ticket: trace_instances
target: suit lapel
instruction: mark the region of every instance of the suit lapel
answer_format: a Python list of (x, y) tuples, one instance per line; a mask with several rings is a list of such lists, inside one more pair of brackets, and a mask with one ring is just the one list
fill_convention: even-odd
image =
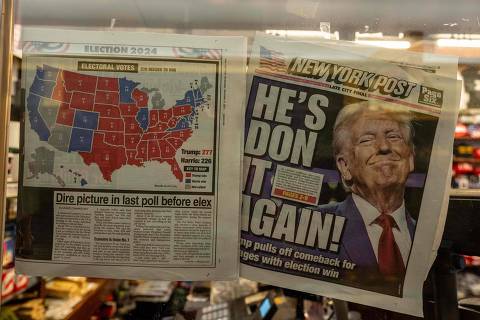
[(363, 220), (359, 211), (355, 204), (351, 195), (349, 195), (344, 202), (339, 205), (338, 211), (347, 219), (342, 244), (347, 256), (347, 258), (358, 265), (367, 266), (377, 265), (377, 261)]
[(406, 218), (408, 230), (409, 230), (410, 237), (413, 241), (416, 225), (416, 223), (414, 219), (406, 212)]

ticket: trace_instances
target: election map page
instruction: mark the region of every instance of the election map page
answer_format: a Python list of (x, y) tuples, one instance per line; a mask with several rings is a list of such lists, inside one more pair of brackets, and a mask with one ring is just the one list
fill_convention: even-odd
[(211, 281), (237, 279), (239, 270), (238, 248), (240, 195), (243, 152), (243, 127), (245, 91), (246, 40), (241, 37), (220, 37), (142, 32), (77, 30), (68, 31), (35, 27), (22, 30), (22, 116), (20, 140), (16, 256), (16, 270), (24, 274), (40, 276), (79, 276), (126, 279)]
[(36, 187), (141, 190), (212, 192), (215, 162), (216, 104), (216, 81), (217, 63), (210, 61), (194, 61), (186, 62), (151, 60), (83, 59), (40, 57), (29, 57), (26, 84), (26, 126), (24, 170), (24, 185)]

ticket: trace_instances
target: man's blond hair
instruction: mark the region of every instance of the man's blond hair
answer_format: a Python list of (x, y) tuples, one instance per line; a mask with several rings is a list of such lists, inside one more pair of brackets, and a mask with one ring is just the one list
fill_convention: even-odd
[[(386, 116), (399, 124), (402, 134), (412, 153), (414, 153), (414, 146), (413, 141), (414, 131), (411, 122), (413, 117), (408, 110), (400, 106), (394, 106), (384, 103), (379, 103), (375, 101), (365, 101), (361, 102), (350, 104), (341, 109), (336, 119), (333, 130), (333, 142), (332, 144), (335, 162), (341, 152), (342, 154), (344, 147), (351, 147), (350, 144), (351, 140), (350, 131), (354, 124), (366, 114), (378, 114)], [(350, 187), (347, 181), (346, 182), (342, 176), (342, 182), (346, 190), (350, 192)]]

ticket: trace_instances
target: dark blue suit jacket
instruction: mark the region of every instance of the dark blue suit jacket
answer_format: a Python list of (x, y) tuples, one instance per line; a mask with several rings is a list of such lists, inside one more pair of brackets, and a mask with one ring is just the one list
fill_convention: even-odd
[[(345, 226), (341, 240), (341, 244), (339, 253), (340, 257), (356, 264), (355, 270), (349, 271), (345, 271), (344, 278), (354, 286), (364, 289), (376, 291), (397, 296), (401, 296), (404, 274), (397, 278), (391, 278), (387, 279), (379, 272), (377, 260), (375, 256), (373, 248), (369, 238), (365, 224), (359, 211), (355, 204), (351, 194), (343, 201), (338, 203), (323, 205), (314, 209), (323, 213), (332, 213), (338, 216), (342, 216), (346, 218)], [(407, 224), (411, 238), (413, 239), (416, 224), (413, 218), (407, 212), (406, 217)]]

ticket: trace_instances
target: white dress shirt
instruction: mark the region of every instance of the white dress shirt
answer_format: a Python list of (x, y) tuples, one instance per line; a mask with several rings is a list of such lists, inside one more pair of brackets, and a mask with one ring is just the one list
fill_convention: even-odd
[[(352, 193), (353, 200), (361, 215), (365, 224), (368, 235), (378, 262), (378, 246), (379, 240), (383, 231), (382, 227), (374, 222), (381, 213), (372, 205), (369, 202), (357, 195)], [(396, 243), (401, 253), (405, 267), (407, 262), (411, 246), (411, 240), (406, 218), (405, 205), (403, 201), (401, 206), (391, 214), (399, 228), (392, 228), (395, 240)]]

